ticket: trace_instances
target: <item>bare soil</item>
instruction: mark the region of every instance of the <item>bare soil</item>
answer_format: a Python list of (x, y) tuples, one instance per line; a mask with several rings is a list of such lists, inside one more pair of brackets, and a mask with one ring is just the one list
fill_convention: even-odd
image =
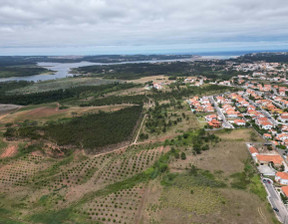
[(15, 145), (10, 145), (12, 146), (7, 147), (4, 151), (0, 156), (0, 158), (4, 159), (2, 158), (13, 157), (17, 152), (17, 148), (19, 148)]

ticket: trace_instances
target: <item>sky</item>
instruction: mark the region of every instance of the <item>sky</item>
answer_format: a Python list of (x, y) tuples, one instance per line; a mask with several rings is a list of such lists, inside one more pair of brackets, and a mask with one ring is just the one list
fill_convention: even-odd
[(143, 0), (13, 0), (0, 0), (0, 55), (76, 55), (152, 53), (187, 53), (220, 51), (279, 50), (288, 49), (288, 0), (282, 0)]

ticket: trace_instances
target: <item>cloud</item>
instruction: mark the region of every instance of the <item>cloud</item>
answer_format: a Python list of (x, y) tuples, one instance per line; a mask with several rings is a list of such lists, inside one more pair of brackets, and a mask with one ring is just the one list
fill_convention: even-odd
[(129, 46), (160, 46), (189, 45), (197, 48), (205, 45), (217, 47), (225, 46), (229, 43), (249, 43), (249, 47), (253, 42), (258, 46), (260, 42), (284, 44), (288, 36), (288, 2), (284, 0), (206, 0), (147, 0), (143, 1), (129, 0), (39, 0), (1, 0), (0, 11), (0, 48), (40, 48), (44, 49), (53, 47), (64, 48), (94, 47), (116, 46), (120, 47)]

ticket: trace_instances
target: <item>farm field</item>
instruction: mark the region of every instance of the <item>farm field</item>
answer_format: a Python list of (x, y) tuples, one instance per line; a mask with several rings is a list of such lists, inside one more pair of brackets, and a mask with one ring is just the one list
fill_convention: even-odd
[[(51, 224), (93, 224), (106, 224), (117, 223), (121, 224), (184, 223), (277, 223), (265, 200), (266, 194), (256, 175), (244, 142), (263, 141), (252, 129), (205, 131), (201, 122), (186, 104), (186, 98), (204, 92), (221, 92), (227, 89), (208, 85), (190, 89), (184, 85), (161, 91), (146, 91), (143, 85), (134, 85), (130, 83), (116, 85), (80, 89), (76, 94), (72, 88), (72, 95), (55, 100), (54, 95), (38, 95), (38, 91), (69, 88), (75, 85), (98, 85), (96, 79), (86, 77), (37, 83), (14, 91), (21, 93), (35, 93), (35, 103), (9, 110), (0, 119), (0, 223)], [(166, 77), (160, 76), (142, 78), (137, 81), (142, 84), (153, 79), (159, 81)], [(247, 181), (241, 180), (247, 170), (251, 173)], [(47, 103), (46, 98), (52, 97)]]
[(10, 201), (5, 206), (8, 212), (0, 217), (4, 220), (8, 220), (17, 214), (18, 221), (25, 220), (29, 223), (67, 223), (67, 217), (77, 223), (176, 223), (227, 223), (232, 222), (236, 216), (240, 223), (277, 223), (263, 197), (250, 190), (257, 186), (263, 193), (262, 185), (253, 185), (259, 180), (253, 180), (246, 189), (232, 188), (233, 179), (231, 175), (243, 171), (247, 160), (249, 156), (243, 143), (250, 140), (250, 130), (241, 129), (230, 132), (218, 131), (215, 134), (222, 139), (217, 143), (211, 143), (209, 150), (194, 156), (191, 150), (181, 147), (177, 149), (186, 153), (186, 159), (170, 157), (168, 166), (170, 172), (156, 175), (152, 174), (147, 175), (149, 170), (158, 160), (163, 161), (163, 156), (171, 151), (171, 146), (161, 146), (161, 142), (155, 143), (140, 143), (136, 145), (110, 152), (97, 155), (87, 155), (82, 151), (78, 151), (62, 159), (55, 159), (38, 151), (19, 157), (4, 158), (0, 167), (2, 201)]

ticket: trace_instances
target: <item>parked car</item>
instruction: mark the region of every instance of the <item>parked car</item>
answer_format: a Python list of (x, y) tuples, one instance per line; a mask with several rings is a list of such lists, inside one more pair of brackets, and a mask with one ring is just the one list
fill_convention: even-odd
[(273, 210), (277, 212), (279, 212), (279, 209), (274, 207)]

